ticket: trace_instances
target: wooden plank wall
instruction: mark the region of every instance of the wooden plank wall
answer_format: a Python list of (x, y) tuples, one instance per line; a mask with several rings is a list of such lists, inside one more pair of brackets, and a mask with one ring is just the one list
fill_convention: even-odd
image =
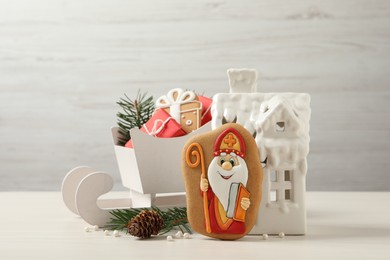
[(226, 69), (232, 67), (250, 67), (260, 71), (260, 90), (265, 92), (284, 91), (309, 92), (312, 97), (311, 144), (307, 182), (308, 190), (390, 190), (390, 85), (390, 2), (386, 0), (312, 0), (290, 1), (285, 0), (239, 1), (209, 0), (193, 1), (171, 0), (164, 1), (104, 0), (0, 0), (0, 190), (58, 190), (65, 173), (74, 166), (87, 165), (113, 174), (118, 182), (119, 177), (110, 136), (110, 127), (115, 124), (116, 102), (123, 92), (134, 97), (139, 88), (157, 97), (175, 87), (190, 88), (209, 95), (228, 90)]

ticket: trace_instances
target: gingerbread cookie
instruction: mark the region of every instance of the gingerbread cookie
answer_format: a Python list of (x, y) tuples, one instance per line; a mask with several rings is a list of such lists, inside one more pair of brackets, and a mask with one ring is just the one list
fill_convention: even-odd
[(195, 136), (187, 141), (182, 152), (182, 169), (187, 196), (187, 209), (189, 222), (194, 231), (210, 237), (229, 240), (237, 239), (246, 235), (255, 224), (262, 194), (262, 180), (263, 174), (258, 150), (252, 135), (248, 131), (238, 124), (230, 123), (222, 126), (213, 131)]
[(179, 88), (177, 88), (169, 91), (167, 95), (164, 95), (157, 99), (156, 104), (156, 108), (160, 108), (164, 110), (172, 116), (181, 126), (183, 130), (187, 133), (189, 133), (199, 128), (201, 123), (202, 103), (198, 101), (197, 95), (192, 91), (185, 91)]

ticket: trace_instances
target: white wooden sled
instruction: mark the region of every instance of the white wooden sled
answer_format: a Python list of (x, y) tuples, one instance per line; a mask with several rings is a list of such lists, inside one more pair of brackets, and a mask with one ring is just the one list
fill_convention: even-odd
[(99, 199), (102, 195), (111, 191), (113, 187), (113, 178), (107, 173), (98, 171), (86, 166), (80, 166), (73, 169), (65, 176), (62, 185), (62, 193), (65, 204), (72, 212), (78, 215), (91, 225), (105, 226), (110, 219), (109, 211), (113, 209), (136, 207), (149, 207), (153, 205), (161, 207), (186, 205), (185, 190), (181, 174), (181, 152), (185, 142), (194, 135), (212, 130), (209, 123), (188, 135), (172, 138), (157, 138), (144, 133), (137, 129), (133, 129), (130, 131), (132, 138), (134, 149), (128, 148), (118, 145), (118, 140), (120, 136), (117, 126), (112, 128), (112, 134), (115, 152), (123, 186), (130, 189), (129, 196), (125, 198), (105, 199)]

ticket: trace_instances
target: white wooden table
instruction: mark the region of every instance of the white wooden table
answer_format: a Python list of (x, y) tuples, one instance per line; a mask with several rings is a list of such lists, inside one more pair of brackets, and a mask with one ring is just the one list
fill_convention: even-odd
[(267, 241), (258, 236), (249, 236), (237, 241), (222, 241), (210, 239), (199, 235), (192, 235), (190, 239), (176, 239), (170, 243), (164, 236), (148, 240), (139, 240), (124, 234), (120, 237), (104, 236), (103, 231), (91, 232), (84, 232), (85, 222), (68, 211), (63, 203), (60, 192), (0, 192), (0, 204), (2, 208), (0, 215), (0, 259), (146, 259), (211, 259), (226, 259), (235, 256), (241, 259), (382, 259), (390, 259), (390, 192), (370, 193), (312, 192), (308, 193), (308, 234), (304, 236), (289, 236), (282, 239), (277, 237), (270, 237)]

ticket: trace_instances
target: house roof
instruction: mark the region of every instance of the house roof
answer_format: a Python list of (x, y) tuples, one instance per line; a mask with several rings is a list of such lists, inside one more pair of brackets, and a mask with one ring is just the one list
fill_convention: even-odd
[(273, 132), (275, 132), (276, 123), (284, 123), (278, 126), (282, 128), (285, 127), (287, 132), (291, 133), (295, 133), (299, 131), (301, 127), (302, 123), (300, 117), (298, 113), (287, 99), (283, 97), (279, 96), (275, 96), (269, 100), (263, 103), (260, 108), (260, 112), (256, 123), (258, 128), (260, 127), (264, 133), (270, 130)]

